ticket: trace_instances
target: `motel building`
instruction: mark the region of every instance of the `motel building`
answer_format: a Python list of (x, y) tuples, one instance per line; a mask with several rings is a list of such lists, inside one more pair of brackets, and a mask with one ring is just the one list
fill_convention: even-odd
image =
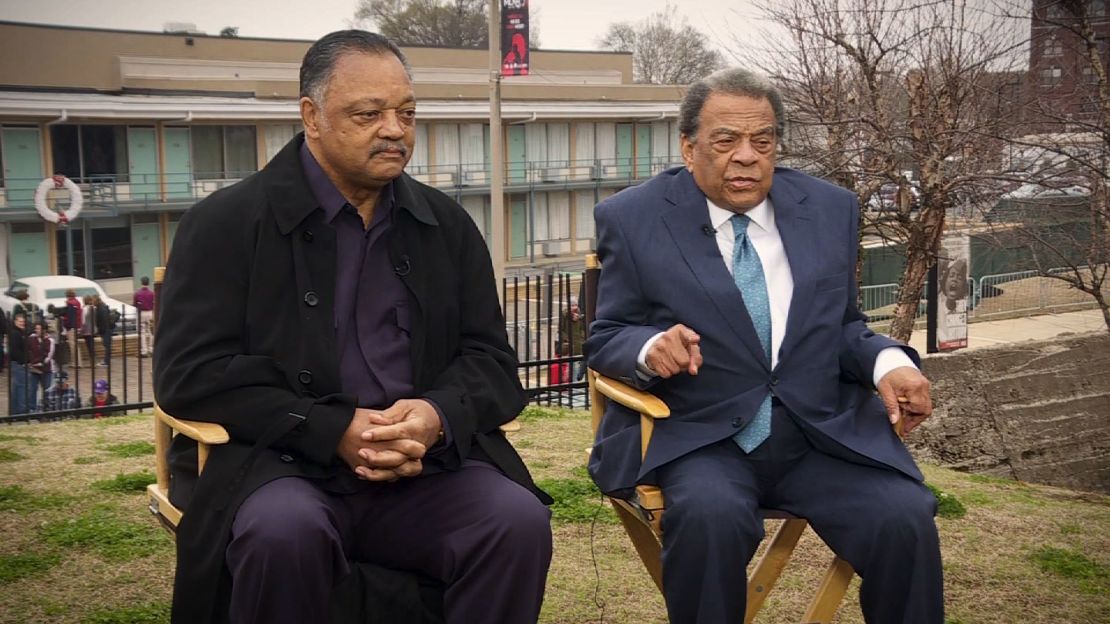
[[(136, 32), (0, 22), (0, 260), (0, 287), (24, 276), (75, 273), (100, 282), (110, 294), (130, 294), (142, 277), (166, 262), (181, 215), (198, 200), (262, 168), (299, 129), (298, 66), (311, 41), (217, 37), (194, 32)], [(676, 119), (681, 87), (633, 84), (631, 54), (533, 50), (530, 75), (502, 79), (502, 137), (505, 155), (504, 228), (492, 232), (490, 208), (490, 151), (488, 51), (414, 47), (405, 49), (413, 70), (418, 106), (417, 144), (406, 171), (458, 200), (490, 241), (502, 239), (506, 276), (579, 269), (594, 236), (593, 207), (598, 201), (680, 162)], [(67, 226), (53, 223), (36, 209), (35, 194), (41, 183), (45, 188), (41, 209), (65, 209), (74, 193), (81, 195), (81, 210)], [(43, 181), (59, 174), (75, 183), (59, 189)]]

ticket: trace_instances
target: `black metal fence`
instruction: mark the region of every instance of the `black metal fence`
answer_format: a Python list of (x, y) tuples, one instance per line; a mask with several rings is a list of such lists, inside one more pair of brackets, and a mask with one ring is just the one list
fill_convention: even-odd
[[(122, 308), (114, 332), (85, 338), (78, 330), (64, 330), (59, 319), (48, 312), (39, 312), (26, 321), (23, 339), (12, 336), (15, 329), (12, 318), (7, 318), (9, 330), (4, 338), (3, 370), (0, 387), (0, 422), (11, 422), (82, 417), (91, 418), (151, 408), (153, 404), (151, 359), (143, 354), (150, 350), (141, 334), (152, 320), (148, 313), (135, 314)], [(53, 345), (53, 356), (34, 361), (26, 344), (37, 323), (42, 324)], [(12, 357), (12, 340), (24, 340), (23, 356)], [(108, 390), (100, 397), (108, 403), (97, 405), (97, 385)]]
[(518, 371), (530, 403), (571, 408), (587, 408), (589, 399), (582, 348), (585, 332), (583, 273), (563, 272), (520, 277), (505, 278), (502, 285), (502, 298), (509, 341), (516, 351), (520, 363)]
[[(5, 349), (0, 384), (0, 422), (11, 422), (105, 416), (153, 407), (152, 365), (140, 335), (151, 317), (143, 316), (133, 323), (120, 309), (121, 322), (109, 337), (98, 335), (88, 339), (75, 330), (64, 330), (51, 313), (41, 313), (28, 320), (24, 332), (29, 335), (37, 321), (43, 324), (54, 345), (54, 358), (40, 366), (11, 360), (10, 335), (4, 336)], [(583, 272), (560, 272), (503, 279), (502, 298), (509, 341), (516, 351), (520, 363), (518, 371), (530, 403), (580, 409), (590, 406), (582, 349), (585, 333)], [(107, 382), (111, 405), (98, 406), (93, 404), (97, 382)]]

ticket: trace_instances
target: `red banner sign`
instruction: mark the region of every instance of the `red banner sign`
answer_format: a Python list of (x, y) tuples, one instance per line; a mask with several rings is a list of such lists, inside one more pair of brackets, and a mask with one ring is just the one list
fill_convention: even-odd
[(501, 76), (521, 76), (529, 74), (529, 21), (528, 0), (501, 0), (501, 51), (502, 57)]

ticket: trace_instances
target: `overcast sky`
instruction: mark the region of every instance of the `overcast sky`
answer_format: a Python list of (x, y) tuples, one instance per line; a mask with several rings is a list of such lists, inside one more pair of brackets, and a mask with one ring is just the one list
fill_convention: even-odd
[[(354, 14), (357, 0), (0, 0), (0, 20), (161, 32), (164, 22), (187, 22), (210, 34), (217, 34), (224, 26), (238, 26), (240, 36), (300, 39), (314, 39), (328, 32), (345, 27)], [(596, 50), (596, 41), (611, 22), (639, 19), (664, 8), (668, 0), (531, 0), (531, 8), (539, 29), (542, 49)], [(729, 47), (734, 34), (755, 36), (757, 28), (751, 0), (671, 0), (679, 12), (721, 48)]]

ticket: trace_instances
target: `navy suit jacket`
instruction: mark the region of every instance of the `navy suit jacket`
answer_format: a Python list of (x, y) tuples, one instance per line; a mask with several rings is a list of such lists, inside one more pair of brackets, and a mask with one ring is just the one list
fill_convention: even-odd
[[(770, 199), (795, 284), (785, 334), (774, 370), (762, 348), (739, 291), (725, 265), (714, 236), (705, 229), (710, 223), (706, 198), (688, 171), (675, 167), (640, 185), (620, 192), (597, 206), (598, 254), (602, 265), (596, 316), (584, 349), (592, 369), (655, 394), (670, 406), (672, 417), (658, 422), (645, 458), (641, 463), (638, 415), (610, 401), (590, 458), (590, 472), (603, 492), (621, 496), (638, 483), (652, 483), (654, 468), (702, 447), (732, 436), (752, 418), (768, 390), (805, 424), (807, 433), (817, 448), (852, 461), (877, 462), (922, 481), (921, 473), (891, 427), (882, 404), (874, 392), (872, 376), (876, 355), (885, 347), (900, 346), (918, 363), (917, 352), (866, 328), (866, 318), (857, 308), (856, 268), (859, 211), (855, 196), (846, 190), (789, 168), (775, 168)], [(680, 322), (700, 333), (704, 363), (695, 377), (687, 374), (644, 382), (636, 374), (636, 357), (647, 338)]]

